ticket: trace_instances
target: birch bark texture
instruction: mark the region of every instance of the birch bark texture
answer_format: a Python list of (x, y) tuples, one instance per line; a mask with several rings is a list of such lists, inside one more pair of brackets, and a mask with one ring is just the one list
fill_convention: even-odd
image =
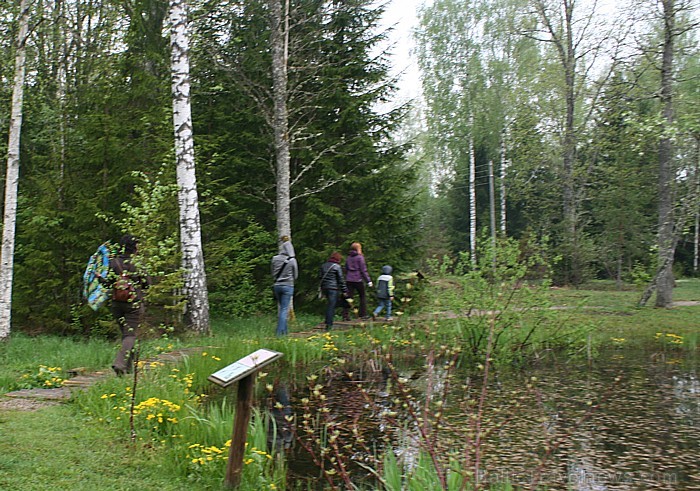
[(478, 264), (477, 259), (477, 219), (476, 215), (477, 211), (476, 202), (476, 162), (474, 138), (474, 117), (473, 112), (470, 112), (469, 122), (470, 120), (469, 149), (469, 198), (470, 220), (470, 255), (472, 268), (476, 269)]
[(180, 224), (180, 236), (182, 252), (182, 264), (184, 272), (184, 292), (186, 299), (186, 313), (189, 327), (198, 333), (205, 334), (210, 332), (208, 295), (203, 253), (195, 167), (194, 140), (191, 112), (190, 85), (189, 41), (186, 0), (171, 0), (169, 14), (171, 25), (171, 73), (175, 146)]
[(280, 0), (269, 0), (268, 4), (270, 13), (271, 31), (271, 38), (273, 97), (273, 126), (276, 167), (276, 220), (278, 237), (291, 237), (291, 215), (290, 207), (291, 201), (290, 178), (290, 148), (289, 125), (287, 101), (288, 97), (288, 75), (287, 71), (288, 59), (289, 1), (284, 0), (285, 6), (284, 15)]
[(3, 224), (2, 246), (0, 266), (0, 319), (0, 340), (5, 340), (9, 338), (11, 331), (11, 317), (15, 238), (20, 160), (20, 141), (23, 113), (23, 97), (26, 74), (26, 42), (28, 31), (29, 7), (29, 0), (22, 0), (20, 4), (18, 30), (16, 42), (15, 67), (10, 124), (9, 129)]

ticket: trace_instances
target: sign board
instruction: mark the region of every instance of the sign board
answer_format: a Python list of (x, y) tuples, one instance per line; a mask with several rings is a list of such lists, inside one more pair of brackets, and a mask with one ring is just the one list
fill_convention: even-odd
[(226, 387), (247, 376), (254, 373), (272, 362), (282, 357), (283, 353), (278, 352), (266, 349), (260, 349), (219, 370), (208, 377), (209, 381), (221, 386)]

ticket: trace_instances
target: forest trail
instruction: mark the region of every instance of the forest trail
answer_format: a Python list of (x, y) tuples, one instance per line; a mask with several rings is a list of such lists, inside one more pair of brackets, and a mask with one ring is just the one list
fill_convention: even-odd
[[(71, 378), (67, 379), (62, 387), (47, 389), (36, 388), (19, 390), (0, 395), (0, 410), (35, 410), (67, 401), (75, 390), (83, 390), (106, 378), (114, 376), (112, 370), (103, 370), (87, 373), (81, 369), (67, 370)], [(193, 353), (201, 352), (206, 347), (191, 347), (160, 354), (155, 357), (144, 361), (144, 366), (148, 367), (150, 362), (176, 363)], [(401, 323), (401, 316), (396, 316), (393, 321), (388, 322), (382, 319), (374, 320), (355, 319), (348, 321), (335, 321), (332, 332), (345, 330), (355, 327), (364, 327), (373, 324)], [(492, 314), (492, 311), (473, 311), (461, 313), (447, 312), (438, 312), (422, 316), (412, 316), (410, 320), (425, 320), (437, 317), (454, 319), (455, 318)], [(309, 331), (290, 332), (289, 336), (295, 338), (303, 338), (326, 333), (325, 324), (321, 322)], [(673, 303), (673, 307), (700, 306), (700, 301), (678, 301)], [(565, 310), (581, 307), (563, 306), (552, 306), (551, 310)], [(584, 307), (591, 310), (601, 307)]]
[[(76, 390), (83, 390), (102, 380), (115, 375), (111, 369), (89, 372), (80, 368), (67, 370), (70, 377), (65, 380), (62, 387), (44, 389), (40, 388), (23, 389), (3, 394), (0, 398), (0, 410), (34, 410), (53, 405), (59, 404), (68, 400)], [(156, 362), (170, 364), (176, 363), (193, 353), (199, 353), (206, 347), (185, 348), (166, 353), (162, 353), (152, 358), (142, 361), (146, 370), (150, 364)]]

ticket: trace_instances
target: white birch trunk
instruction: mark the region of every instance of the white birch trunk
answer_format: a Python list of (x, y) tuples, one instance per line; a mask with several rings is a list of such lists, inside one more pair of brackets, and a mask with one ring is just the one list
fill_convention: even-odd
[(493, 165), (493, 161), (489, 160), (488, 164), (489, 180), (489, 201), (490, 223), (491, 232), (492, 254), (492, 268), (495, 274), (497, 262), (497, 247), (496, 213), (495, 204), (495, 179)]
[(288, 90), (287, 58), (288, 54), (288, 12), (289, 4), (285, 1), (285, 13), (283, 14), (280, 0), (269, 0), (271, 23), (272, 78), (273, 86), (273, 127), (276, 163), (276, 216), (278, 237), (291, 237), (291, 214), (290, 207), (291, 201), (290, 178), (290, 150), (288, 112), (287, 104)]
[(5, 340), (9, 338), (11, 330), (11, 316), (15, 236), (20, 158), (20, 140), (23, 112), (23, 93), (26, 69), (26, 41), (28, 29), (29, 7), (29, 0), (22, 0), (20, 4), (19, 23), (15, 61), (15, 70), (10, 124), (9, 131), (3, 226), (2, 246), (0, 268), (0, 335), (0, 340)]
[(694, 241), (693, 272), (697, 275), (698, 269), (698, 263), (700, 248), (700, 210), (699, 206), (700, 202), (700, 140), (696, 140), (696, 155), (695, 178), (695, 193), (694, 200), (695, 204)]
[(184, 275), (184, 291), (187, 301), (187, 315), (190, 328), (200, 333), (210, 333), (209, 310), (207, 286), (202, 246), (196, 175), (190, 98), (189, 39), (187, 28), (187, 0), (170, 0), (171, 42), (171, 69), (173, 108), (173, 116), (177, 170), (178, 198), (180, 214), (180, 230)]
[(506, 128), (502, 133), (501, 150), (500, 183), (500, 230), (503, 237), (506, 236), (507, 209), (506, 192), (506, 175), (509, 164), (506, 150), (507, 148), (508, 132)]
[(470, 218), (470, 249), (471, 263), (473, 268), (476, 269), (477, 265), (476, 242), (477, 227), (476, 216), (476, 170), (475, 153), (473, 131), (474, 133), (474, 118), (472, 113), (470, 115), (469, 157), (469, 184)]

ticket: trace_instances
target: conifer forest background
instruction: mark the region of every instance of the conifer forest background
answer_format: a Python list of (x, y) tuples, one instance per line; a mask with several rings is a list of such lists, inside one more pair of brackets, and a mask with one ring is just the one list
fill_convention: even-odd
[[(700, 60), (697, 39), (698, 2), (690, 0), (640, 0), (603, 9), (603, 4), (571, 0), (432, 0), (419, 8), (415, 54), (421, 73), (422, 97), (406, 105), (391, 104), (400, 81), (390, 77), (392, 60), (382, 3), (368, 0), (189, 0), (191, 101), (202, 238), (211, 316), (245, 316), (274, 311), (269, 263), (278, 246), (275, 132), (270, 12), (275, 1), (281, 2), (284, 22), (292, 236), (300, 268), (294, 306), (313, 311), (318, 267), (333, 250), (346, 253), (351, 242), (361, 241), (372, 276), (389, 263), (398, 275), (454, 264), (444, 258), (466, 257), (469, 267), (477, 267), (481, 251), (505, 237), (520, 241), (523, 256), (534, 246), (550, 259), (554, 284), (575, 286), (596, 278), (656, 285), (663, 292), (665, 268), (676, 276), (697, 274), (700, 171)], [(171, 88), (169, 2), (165, 0), (30, 0), (29, 6), (12, 297), (12, 329), (82, 335), (98, 330), (107, 312), (93, 313), (81, 300), (82, 270), (98, 245), (127, 231), (139, 236), (161, 286), (153, 291), (151, 322), (157, 324), (177, 321), (178, 216)], [(20, 1), (0, 3), (0, 150), (8, 155)]]

